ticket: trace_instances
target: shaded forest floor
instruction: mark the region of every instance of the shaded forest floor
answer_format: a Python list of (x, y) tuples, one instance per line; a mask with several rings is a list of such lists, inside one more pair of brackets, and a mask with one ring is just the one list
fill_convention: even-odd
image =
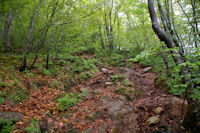
[[(24, 128), (31, 126), (31, 130), (39, 130), (43, 132), (62, 132), (77, 133), (81, 132), (86, 133), (105, 133), (103, 132), (112, 133), (132, 133), (165, 132), (175, 129), (179, 127), (178, 123), (179, 119), (172, 116), (170, 112), (170, 102), (173, 96), (169, 94), (163, 89), (158, 89), (155, 85), (154, 81), (156, 74), (149, 70), (149, 71), (138, 64), (132, 64), (132, 66), (126, 67), (112, 67), (105, 64), (96, 65), (97, 69), (92, 77), (78, 83), (67, 80), (71, 77), (62, 78), (62, 82), (67, 82), (70, 86), (60, 84), (56, 82), (59, 78), (59, 74), (64, 71), (57, 70), (58, 76), (49, 77), (48, 75), (45, 75), (36, 69), (32, 70), (32, 73), (36, 73), (37, 76), (29, 76), (32, 74), (22, 74), (16, 71), (16, 75), (25, 84), (21, 86), (27, 86), (29, 95), (22, 101), (17, 102), (6, 100), (0, 105), (0, 112), (16, 112), (24, 115), (22, 119), (16, 123), (13, 132), (24, 132)], [(81, 96), (77, 101), (70, 106), (63, 108), (58, 106), (58, 99), (72, 92), (77, 94), (81, 94)], [(8, 69), (5, 69), (6, 77), (9, 77), (10, 74)], [(1, 92), (5, 91), (6, 85), (1, 85)], [(33, 80), (37, 85), (36, 89), (33, 84), (31, 84)], [(5, 82), (15, 82), (5, 78)], [(39, 123), (32, 124), (35, 119)], [(92, 57), (87, 55), (83, 58), (90, 58)], [(23, 95), (26, 91), (20, 90)], [(19, 87), (21, 83), (16, 83)]]

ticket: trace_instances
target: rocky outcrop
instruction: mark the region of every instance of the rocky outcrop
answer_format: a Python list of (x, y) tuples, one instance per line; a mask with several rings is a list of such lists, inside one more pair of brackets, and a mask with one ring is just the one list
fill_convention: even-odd
[(188, 104), (186, 100), (185, 101), (182, 99), (178, 99), (180, 98), (173, 97), (171, 100), (171, 114), (172, 116), (181, 117), (183, 115), (184, 117), (187, 113), (188, 108)]
[(0, 112), (0, 119), (1, 119), (5, 121), (14, 121), (12, 120), (16, 121), (20, 121), (23, 120), (24, 115), (20, 113), (14, 112)]

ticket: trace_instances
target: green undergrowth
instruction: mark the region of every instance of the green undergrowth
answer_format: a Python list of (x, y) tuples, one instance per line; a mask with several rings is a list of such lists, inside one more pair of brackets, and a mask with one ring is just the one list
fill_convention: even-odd
[(39, 121), (35, 119), (32, 119), (31, 122), (30, 126), (25, 128), (24, 130), (28, 133), (41, 133), (39, 123)]
[(112, 82), (116, 84), (121, 81), (124, 81), (126, 77), (126, 75), (116, 74), (115, 75), (111, 75), (110, 77)]
[[(20, 79), (18, 75), (19, 74), (12, 65), (8, 67), (1, 67), (0, 77), (0, 87), (4, 89), (1, 92), (1, 101), (5, 101), (3, 100), (6, 99), (12, 103), (16, 103), (22, 101), (26, 99), (29, 93), (29, 92), (25, 85), (24, 86), (24, 82), (21, 80)], [(8, 72), (10, 73), (7, 73)]]
[(15, 120), (11, 121), (6, 121), (2, 119), (0, 119), (0, 132), (3, 133), (10, 133), (12, 130), (13, 132), (13, 130), (15, 126), (16, 121)]
[[(1, 64), (0, 69), (0, 86), (1, 90), (0, 97), (0, 104), (6, 100), (14, 104), (26, 100), (29, 95), (30, 90), (36, 90), (41, 88), (47, 85), (51, 90), (56, 89), (61, 89), (67, 92), (71, 91), (70, 89), (72, 86), (80, 84), (95, 76), (98, 71), (100, 67), (109, 66), (119, 67), (129, 65), (132, 67), (132, 64), (125, 62), (126, 58), (128, 57), (130, 53), (126, 51), (121, 51), (117, 50), (113, 51), (107, 50), (97, 50), (94, 46), (90, 45), (86, 46), (78, 45), (68, 47), (64, 48), (57, 53), (53, 53), (50, 56), (49, 65), (49, 69), (45, 69), (46, 63), (46, 57), (42, 55), (46, 52), (42, 51), (38, 54), (38, 58), (31, 71), (27, 69), (29, 69), (35, 57), (36, 53), (29, 53), (27, 60), (27, 68), (25, 71), (21, 72), (18, 71), (23, 59), (23, 54), (7, 54), (9, 56), (2, 56)], [(111, 79), (113, 83), (122, 82), (123, 86), (128, 86), (131, 84), (126, 80), (125, 75), (112, 75)]]
[(72, 107), (76, 104), (82, 100), (83, 96), (85, 96), (87, 92), (85, 91), (82, 93), (78, 93), (72, 92), (68, 93), (63, 97), (58, 98), (57, 100), (58, 104), (57, 105), (57, 109), (61, 111), (65, 111), (67, 108)]
[[(154, 67), (154, 72), (158, 73), (156, 77), (155, 78), (155, 85), (160, 88), (166, 90), (170, 93), (174, 95), (183, 97), (186, 95), (186, 91), (188, 87), (192, 82), (193, 86), (190, 90), (190, 97), (199, 101), (200, 101), (200, 86), (199, 88), (200, 80), (200, 76), (199, 69), (200, 61), (198, 61), (199, 56), (198, 52), (193, 54), (192, 56), (190, 55), (186, 55), (185, 57), (188, 61), (177, 66), (174, 62), (172, 56), (169, 54), (165, 54), (162, 55), (154, 50), (152, 51), (144, 51), (139, 54), (133, 58), (129, 59), (128, 62), (132, 62), (133, 63), (137, 62), (138, 63), (145, 67), (150, 66)], [(181, 70), (185, 67), (186, 67), (190, 69), (190, 73), (187, 74), (189, 75), (185, 75), (181, 74)], [(168, 63), (169, 71), (167, 72), (166, 68), (166, 64), (165, 64), (163, 59), (163, 55), (164, 55)], [(185, 76), (189, 79), (191, 79), (188, 81), (183, 83), (182, 81)], [(166, 51), (170, 52), (167, 49)]]

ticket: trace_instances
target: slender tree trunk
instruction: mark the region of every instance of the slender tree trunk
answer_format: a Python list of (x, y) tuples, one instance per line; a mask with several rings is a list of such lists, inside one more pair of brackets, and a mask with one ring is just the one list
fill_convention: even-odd
[[(30, 71), (33, 67), (33, 66), (37, 60), (39, 55), (38, 55), (40, 50), (42, 46), (45, 42), (46, 37), (50, 27), (51, 27), (53, 23), (52, 22), (53, 19), (56, 11), (59, 0), (57, 0), (52, 11), (51, 16), (49, 21), (50, 21), (47, 25), (46, 23), (46, 27), (44, 28), (46, 28), (41, 39), (39, 39), (36, 52), (36, 55), (32, 64), (30, 68)], [(47, 13), (47, 17), (49, 14), (50, 13)]]
[(192, 22), (193, 27), (192, 25), (193, 30), (194, 38), (195, 47), (198, 48), (197, 35), (198, 27), (197, 29), (198, 25), (196, 18), (196, 12), (195, 8), (196, 4), (195, 0), (191, 0), (192, 10), (192, 16), (193, 14), (192, 18), (193, 24)]
[(9, 50), (11, 49), (11, 38), (12, 24), (13, 16), (12, 12), (12, 8), (10, 8), (9, 11), (7, 20), (5, 26), (5, 31), (4, 35), (5, 39), (5, 45), (8, 51)]
[(33, 31), (34, 25), (35, 20), (37, 15), (38, 15), (38, 11), (43, 0), (39, 0), (39, 1), (35, 10), (32, 17), (30, 22), (29, 27), (28, 33), (27, 40), (24, 53), (23, 63), (19, 70), (21, 72), (22, 72), (26, 69), (27, 63), (28, 48), (29, 48), (31, 37)]
[(105, 3), (104, 6), (105, 20), (106, 32), (108, 40), (109, 47), (112, 51), (114, 49), (113, 42), (113, 34), (112, 19), (112, 12), (113, 4), (113, 0), (112, 1), (112, 5), (111, 9), (109, 9), (108, 17), (107, 19), (107, 14), (105, 8)]
[(119, 39), (120, 33), (120, 25), (119, 16), (117, 12), (117, 21), (118, 33), (118, 38), (117, 36), (118, 40), (118, 45), (120, 49), (120, 37)]
[[(165, 28), (165, 32), (169, 33), (167, 34), (170, 35), (173, 40), (174, 43), (176, 47), (179, 47), (179, 51), (182, 56), (184, 55), (184, 51), (182, 47), (182, 45), (180, 45), (181, 41), (180, 41), (178, 36), (175, 31), (175, 29), (172, 29), (172, 23), (170, 17), (170, 12), (169, 7), (166, 7), (167, 13), (165, 14), (162, 6), (160, 0), (158, 0), (158, 7), (160, 14), (161, 20), (163, 24), (164, 30)], [(169, 6), (169, 3), (167, 2), (164, 3), (166, 4), (164, 5)]]
[[(200, 33), (199, 32), (197, 33), (195, 33), (196, 30), (194, 29), (196, 29), (194, 24), (193, 23), (190, 19), (188, 15), (183, 8), (183, 7), (179, 0), (177, 0), (177, 2), (179, 5), (181, 9), (185, 15), (188, 21), (188, 25), (191, 26), (192, 31), (190, 32), (195, 32), (193, 34), (194, 38), (196, 38), (196, 36), (198, 34), (200, 38)], [(196, 49), (198, 47), (196, 41), (195, 44)], [(197, 31), (199, 31), (198, 28), (198, 21), (196, 27), (197, 27)], [(193, 8), (193, 12), (195, 11)], [(189, 35), (190, 39), (191, 39), (191, 38)], [(194, 13), (193, 14), (194, 17)], [(193, 39), (195, 40), (197, 39)], [(192, 34), (193, 33), (191, 33), (191, 34)]]
[(109, 28), (110, 26), (109, 40), (109, 47), (112, 51), (114, 49), (113, 42), (113, 33), (112, 20), (112, 10), (113, 9), (109, 10), (109, 14), (110, 24)]
[[(148, 0), (148, 6), (151, 19), (152, 25), (152, 27), (154, 31), (160, 40), (160, 41), (164, 41), (167, 47), (172, 49), (172, 50), (170, 50), (171, 53), (174, 60), (177, 65), (182, 64), (180, 63), (184, 63), (184, 59), (183, 58), (179, 52), (175, 50), (173, 50), (173, 48), (175, 48), (175, 44), (174, 43), (172, 39), (171, 41), (171, 38), (161, 29), (159, 24), (158, 21), (156, 14), (154, 5), (154, 1), (152, 0)], [(183, 79), (185, 82), (188, 81), (188, 77), (187, 76), (189, 73), (188, 69), (185, 67), (182, 68), (184, 69), (180, 72), (184, 75), (184, 79)]]
[(53, 41), (52, 40), (52, 29), (51, 27), (50, 38), (50, 44), (48, 46), (47, 52), (46, 65), (46, 69), (49, 69), (49, 58), (51, 46)]
[(101, 30), (101, 24), (99, 27), (100, 38), (101, 40), (101, 45), (102, 49), (106, 49), (105, 48), (104, 42)]
[(105, 17), (104, 15), (105, 19), (104, 18), (105, 22), (105, 27), (106, 31), (105, 29), (108, 41), (109, 44), (110, 35), (109, 34), (109, 26), (107, 20), (107, 14), (105, 8), (105, 3), (104, 5), (104, 13)]

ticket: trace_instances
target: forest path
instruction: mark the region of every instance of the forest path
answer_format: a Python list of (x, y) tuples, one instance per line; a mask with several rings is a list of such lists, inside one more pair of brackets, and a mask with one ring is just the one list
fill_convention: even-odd
[[(168, 94), (164, 91), (155, 88), (154, 84), (154, 80), (155, 74), (151, 72), (143, 72), (146, 70), (140, 66), (136, 64), (134, 68), (116, 68), (112, 67), (108, 68), (99, 68), (100, 72), (93, 78), (72, 89), (82, 91), (87, 90), (88, 94), (80, 104), (72, 109), (73, 114), (69, 117), (69, 121), (78, 132), (89, 133), (102, 133), (106, 132), (113, 133), (138, 133), (142, 132), (143, 133), (158, 130), (163, 132), (168, 130), (168, 127), (173, 127), (172, 125), (174, 124), (170, 115), (170, 100), (172, 96)], [(125, 88), (122, 82), (114, 83), (111, 77), (117, 74), (122, 75), (126, 75), (125, 79), (128, 79), (128, 83)], [(146, 121), (150, 118), (152, 118), (149, 123)]]
[[(172, 96), (165, 91), (155, 87), (154, 84), (155, 73), (148, 71), (152, 68), (144, 68), (137, 64), (135, 64), (132, 68), (120, 67), (121, 68), (113, 67), (98, 67), (99, 70), (94, 77), (90, 79), (72, 87), (69, 91), (82, 92), (87, 92), (86, 94), (80, 102), (74, 106), (69, 108), (64, 112), (58, 112), (55, 100), (59, 95), (63, 95), (65, 92), (59, 89), (50, 89), (46, 82), (39, 88), (35, 91), (31, 91), (29, 98), (25, 101), (13, 106), (9, 106), (5, 103), (1, 105), (1, 111), (10, 112), (17, 112), (24, 115), (23, 121), (19, 121), (16, 126), (14, 132), (24, 132), (23, 128), (30, 124), (30, 119), (35, 118), (39, 120), (39, 125), (35, 127), (49, 132), (68, 133), (148, 133), (154, 131), (158, 131), (163, 132), (167, 131), (169, 127), (178, 127), (170, 114), (170, 101)], [(44, 80), (48, 81), (49, 79)]]

